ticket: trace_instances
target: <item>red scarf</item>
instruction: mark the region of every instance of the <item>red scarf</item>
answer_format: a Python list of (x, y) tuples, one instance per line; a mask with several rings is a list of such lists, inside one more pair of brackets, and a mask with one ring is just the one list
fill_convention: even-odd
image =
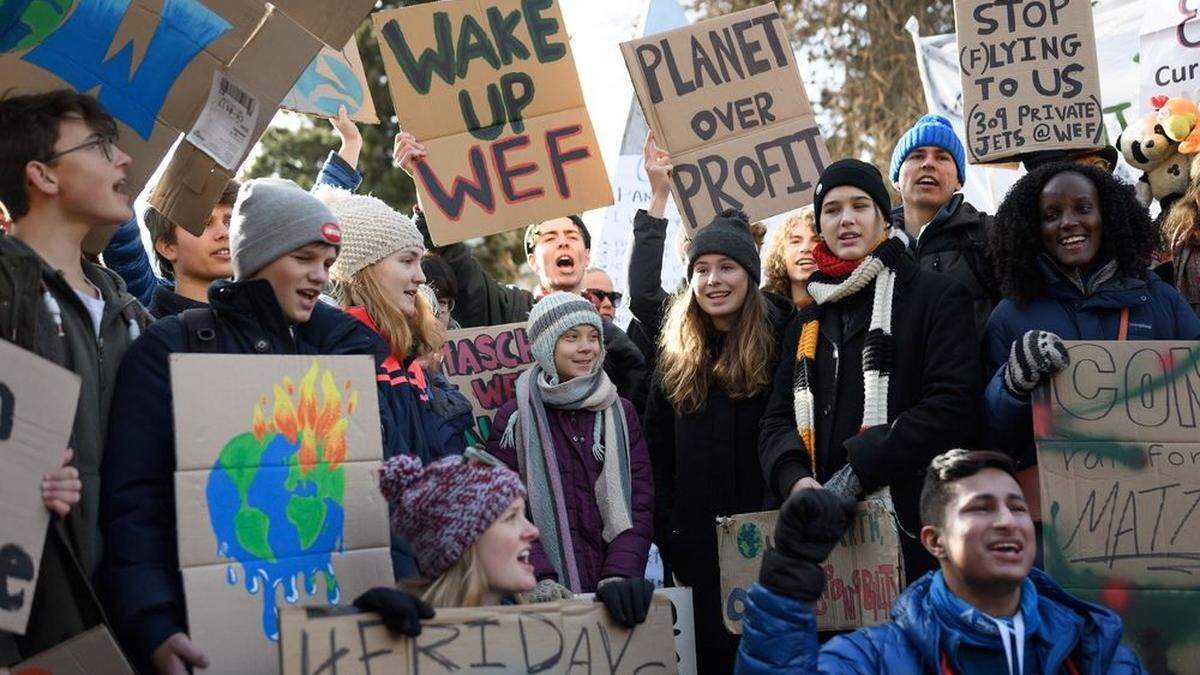
[(852, 273), (866, 257), (855, 260), (844, 260), (837, 257), (827, 246), (823, 240), (820, 240), (813, 249), (812, 256), (820, 272), (832, 277), (845, 277)]

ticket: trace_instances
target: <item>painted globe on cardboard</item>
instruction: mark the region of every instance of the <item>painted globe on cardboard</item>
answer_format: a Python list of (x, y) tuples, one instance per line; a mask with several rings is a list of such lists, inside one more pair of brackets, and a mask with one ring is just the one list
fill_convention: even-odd
[(18, 52), (27, 50), (38, 44), (59, 27), (70, 13), (75, 4), (75, 0), (0, 0), (0, 53)]
[[(275, 388), (274, 412), (268, 420), (263, 414), (266, 398), (255, 407), (252, 431), (235, 436), (223, 448), (209, 478), (206, 491), (210, 519), (220, 556), (240, 563), (242, 584), (249, 594), (261, 596), (264, 637), (278, 640), (277, 591), (282, 588), (284, 601), (290, 604), (299, 601), (299, 582), (309, 596), (317, 594), (317, 579), (325, 581), (326, 599), (331, 605), (340, 602), (340, 591), (332, 563), (332, 554), (344, 552), (345, 433), (357, 396), (352, 393), (344, 413), (340, 393), (328, 370), (321, 379), (322, 402), (318, 405), (315, 389), (319, 370), (316, 362), (300, 382), (298, 404), (292, 405), (293, 386), (289, 378)], [(231, 563), (226, 570), (227, 583), (237, 585), (239, 575)]]

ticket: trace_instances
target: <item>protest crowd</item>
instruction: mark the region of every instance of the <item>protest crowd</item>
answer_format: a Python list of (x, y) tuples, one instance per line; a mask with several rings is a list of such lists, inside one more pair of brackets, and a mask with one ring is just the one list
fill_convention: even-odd
[[(312, 191), (277, 176), (241, 176), (212, 193), (206, 220), (185, 225), (154, 202), (135, 214), (127, 133), (100, 97), (65, 86), (0, 95), (0, 338), (76, 374), (81, 386), (68, 441), (39, 485), (49, 522), (24, 630), (0, 630), (0, 673), (100, 625), (109, 630), (136, 673), (201, 673), (218, 654), (194, 639), (181, 564), (183, 513), (202, 513), (183, 499), (174, 366), (183, 355), (359, 357), (373, 361), (379, 426), (372, 483), (347, 481), (341, 490), (372, 490), (387, 506), (389, 579), (339, 601), (381, 618), (396, 636), (415, 637), (444, 609), (537, 605), (593, 594), (613, 624), (635, 630), (648, 619), (657, 586), (689, 587), (699, 673), (1154, 673), (1125, 642), (1120, 612), (1074, 594), (1047, 572), (1045, 540), (1052, 520), (1039, 469), (1039, 392), (1071, 365), (1070, 341), (1200, 341), (1200, 176), (1152, 200), (1114, 174), (1122, 157), (1137, 169), (1143, 146), (1074, 136), (1057, 148), (1008, 155), (1024, 169), (992, 214), (975, 207), (962, 194), (974, 153), (944, 115), (921, 114), (896, 141), (887, 172), (857, 157), (814, 157), (807, 198), (783, 212), (751, 197), (704, 212), (690, 150), (673, 153), (658, 99), (671, 96), (664, 79), (642, 103), (651, 125), (641, 152), (649, 199), (629, 223), (629, 272), (603, 269), (581, 207), (527, 223), (522, 245), (537, 285), (523, 289), (493, 279), (465, 239), (507, 229), (452, 219), (466, 236), (444, 237), (445, 205), (427, 196), (457, 149), (402, 122), (391, 152), (395, 181), (415, 181), (422, 199), (411, 209), (360, 192), (362, 136), (344, 109), (331, 121), (342, 143), (317, 167)], [(854, 523), (859, 502), (881, 504), (898, 534), (899, 581), (889, 618), (857, 631), (818, 632), (817, 608), (831, 578), (824, 563)], [(476, 428), (476, 394), (454, 384), (456, 335), (517, 323), (529, 357), (486, 426)], [(762, 510), (779, 512), (756, 581), (745, 594), (740, 636), (729, 630), (717, 521)], [(534, 170), (494, 155), (496, 170), (526, 181)], [(668, 237), (672, 199), (693, 224)], [(525, 197), (494, 201), (495, 219), (520, 206)], [(676, 258), (684, 274), (668, 283), (661, 271)], [(653, 580), (646, 570), (653, 548), (663, 563)], [(101, 230), (112, 234), (100, 250), (88, 244)], [(780, 215), (769, 233), (759, 221)]]

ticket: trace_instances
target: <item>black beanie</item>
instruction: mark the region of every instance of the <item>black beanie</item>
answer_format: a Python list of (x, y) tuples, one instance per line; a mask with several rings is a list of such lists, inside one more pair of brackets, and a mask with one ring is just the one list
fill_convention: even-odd
[(690, 280), (696, 259), (706, 254), (715, 253), (725, 255), (739, 263), (753, 280), (755, 286), (759, 285), (761, 274), (761, 264), (757, 247), (752, 234), (748, 217), (740, 211), (728, 208), (720, 214), (707, 226), (697, 232), (687, 250), (688, 268), (688, 276)]
[(823, 200), (830, 190), (842, 186), (854, 186), (866, 192), (879, 208), (886, 222), (890, 219), (891, 200), (881, 174), (874, 165), (855, 159), (848, 159), (837, 160), (825, 168), (819, 179), (814, 192), (814, 208), (819, 230), (820, 217)]

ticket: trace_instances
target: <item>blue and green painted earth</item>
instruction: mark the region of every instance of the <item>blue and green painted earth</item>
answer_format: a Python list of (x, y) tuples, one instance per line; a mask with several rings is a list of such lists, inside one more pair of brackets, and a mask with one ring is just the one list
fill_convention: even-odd
[[(278, 640), (277, 589), (282, 588), (286, 603), (298, 602), (300, 581), (309, 596), (316, 594), (318, 578), (324, 578), (328, 603), (337, 604), (341, 597), (332, 562), (333, 552), (344, 553), (345, 434), (346, 418), (341, 412), (339, 393), (327, 370), (323, 387), (326, 399), (319, 413), (313, 391), (316, 378), (316, 363), (302, 381), (298, 410), (291, 407), (290, 381), (277, 388), (274, 417), (264, 422), (260, 407), (256, 407), (253, 431), (237, 435), (224, 446), (209, 477), (206, 491), (208, 509), (220, 556), (240, 563), (242, 583), (248, 593), (259, 595), (262, 601), (262, 626), (266, 639)], [(226, 582), (237, 585), (239, 576), (231, 563), (226, 570)]]

